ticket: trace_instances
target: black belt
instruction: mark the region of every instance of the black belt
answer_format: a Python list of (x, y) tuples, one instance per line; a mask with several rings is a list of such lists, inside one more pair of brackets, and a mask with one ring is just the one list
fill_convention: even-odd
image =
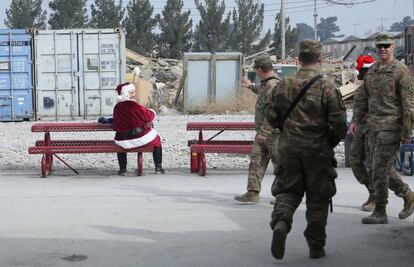
[(145, 130), (143, 129), (145, 128), (139, 127), (135, 128), (130, 131), (124, 132), (117, 132), (116, 135), (121, 138), (127, 138), (136, 136)]

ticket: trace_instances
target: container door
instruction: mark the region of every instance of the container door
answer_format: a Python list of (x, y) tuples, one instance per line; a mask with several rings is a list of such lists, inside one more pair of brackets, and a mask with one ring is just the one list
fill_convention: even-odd
[(196, 60), (188, 59), (186, 65), (187, 73), (187, 77), (185, 81), (185, 94), (184, 101), (185, 110), (196, 110), (207, 105), (210, 101), (211, 62), (209, 60)]
[(32, 40), (31, 35), (26, 33), (26, 30), (0, 30), (0, 121), (13, 121), (28, 120), (33, 118), (33, 105), (32, 94), (33, 90), (32, 81)]
[(233, 60), (216, 60), (216, 103), (225, 104), (234, 103), (234, 100), (239, 87), (241, 75), (240, 74), (240, 62), (237, 60), (231, 59)]
[(39, 31), (35, 36), (35, 54), (36, 58), (35, 71), (37, 110), (37, 115), (38, 119), (44, 118), (63, 119), (72, 119), (79, 116), (79, 97), (78, 93), (79, 83), (78, 63), (77, 40), (77, 35), (70, 31), (61, 32), (53, 31)]
[(99, 31), (94, 33), (81, 33), (78, 38), (80, 69), (82, 78), (80, 82), (80, 112), (85, 118), (105, 116), (112, 116), (116, 98), (116, 93), (115, 89), (118, 84), (125, 81), (121, 81), (123, 64), (121, 58), (123, 56), (122, 49), (121, 35), (117, 32), (107, 33)]

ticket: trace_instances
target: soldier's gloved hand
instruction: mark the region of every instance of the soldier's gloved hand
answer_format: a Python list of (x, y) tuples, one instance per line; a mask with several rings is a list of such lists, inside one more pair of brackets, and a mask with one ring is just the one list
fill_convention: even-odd
[(256, 141), (260, 143), (264, 143), (266, 139), (266, 137), (262, 135), (258, 134), (255, 139)]

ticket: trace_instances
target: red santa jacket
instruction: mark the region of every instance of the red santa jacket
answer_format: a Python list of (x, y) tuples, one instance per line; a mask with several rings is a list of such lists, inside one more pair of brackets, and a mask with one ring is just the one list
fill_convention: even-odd
[[(134, 101), (126, 101), (123, 101), (116, 104), (113, 111), (113, 128), (116, 132), (115, 139), (116, 144), (126, 149), (138, 147), (154, 142), (155, 147), (160, 141), (160, 139), (157, 135), (157, 132), (150, 125), (155, 118), (156, 112), (143, 106)], [(136, 129), (134, 135), (132, 132)]]

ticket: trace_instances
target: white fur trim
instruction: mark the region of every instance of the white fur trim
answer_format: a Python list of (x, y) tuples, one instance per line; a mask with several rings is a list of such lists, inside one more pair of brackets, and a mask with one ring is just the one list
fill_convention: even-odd
[(150, 108), (148, 108), (150, 111), (154, 113), (154, 117), (156, 117), (157, 114), (156, 111)]
[(125, 149), (127, 149), (139, 147), (143, 146), (149, 143), (154, 140), (157, 136), (157, 133), (155, 129), (151, 128), (151, 130), (143, 136), (138, 138), (127, 140), (121, 140), (119, 141), (115, 140), (115, 143)]
[(122, 102), (127, 100), (131, 100), (129, 96), (129, 92), (134, 91), (135, 93), (135, 86), (133, 84), (129, 84), (122, 87), (121, 94), (117, 96), (117, 100), (118, 102)]
[(359, 71), (355, 69), (354, 71), (354, 75), (357, 76), (359, 75)]
[(135, 86), (131, 83), (127, 85), (122, 87), (121, 94), (122, 95), (128, 95), (130, 91), (135, 91)]
[(375, 63), (366, 63), (364, 64), (363, 64), (362, 68), (369, 68)]

